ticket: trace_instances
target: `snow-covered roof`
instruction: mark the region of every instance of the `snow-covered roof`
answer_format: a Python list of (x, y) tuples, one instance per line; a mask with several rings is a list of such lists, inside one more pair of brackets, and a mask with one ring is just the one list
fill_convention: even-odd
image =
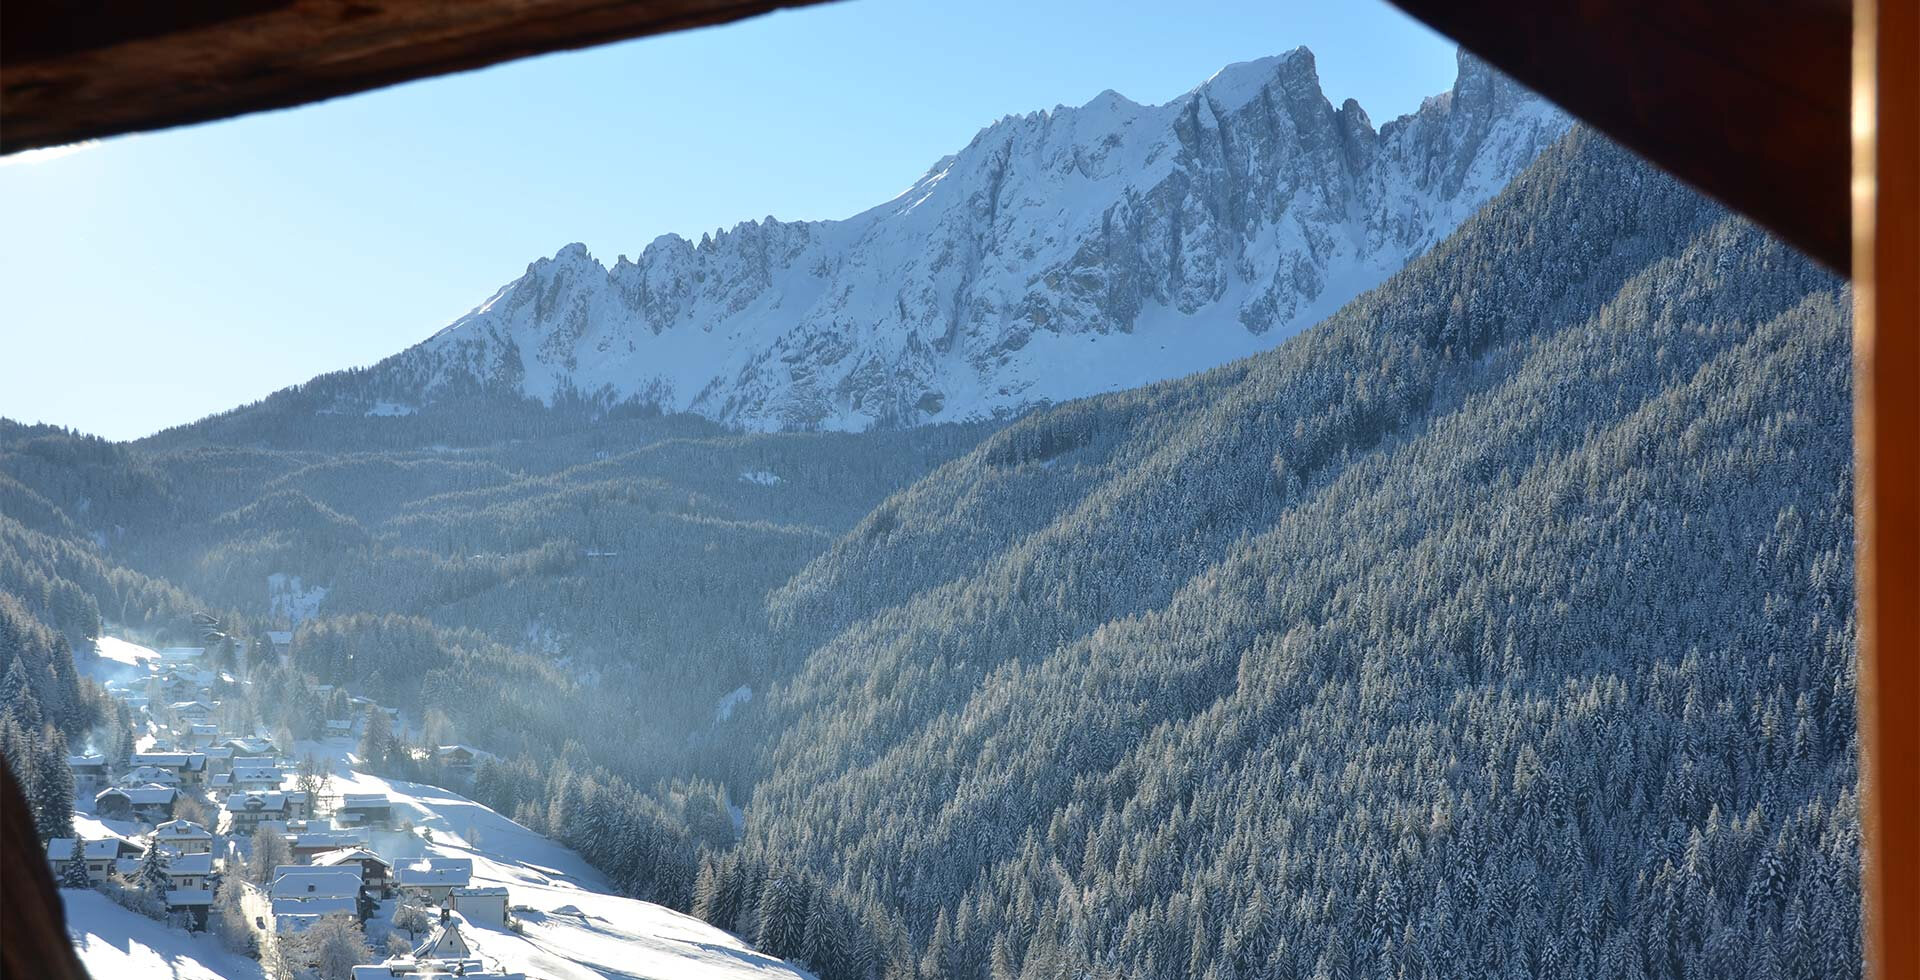
[(103, 767), (107, 764), (105, 757), (99, 754), (92, 753), (83, 755), (69, 755), (68, 764), (70, 768), (91, 768)]
[(172, 889), (167, 892), (167, 904), (174, 908), (205, 905), (210, 907), (213, 897), (212, 890), (198, 889)]
[(186, 876), (193, 875), (204, 876), (212, 873), (212, 853), (179, 854), (169, 859), (167, 865), (169, 874), (175, 876)]
[(204, 753), (198, 752), (169, 751), (167, 752), (136, 752), (131, 755), (129, 761), (132, 766), (151, 766), (159, 768), (192, 770), (196, 771), (204, 768), (206, 757)]
[(297, 849), (321, 849), (328, 850), (354, 847), (368, 843), (368, 834), (363, 830), (329, 830), (323, 829), (307, 831), (296, 836), (292, 846)]
[(362, 847), (350, 847), (325, 852), (315, 855), (310, 862), (313, 867), (329, 867), (351, 862), (362, 862), (370, 860), (391, 869), (391, 863), (372, 851)]
[[(113, 859), (125, 855), (143, 854), (145, 849), (135, 842), (117, 837), (109, 837), (96, 840), (87, 840), (83, 846), (83, 860), (91, 861)], [(53, 838), (47, 842), (47, 854), (50, 859), (64, 861), (70, 859), (74, 842), (72, 838)]]
[(230, 771), (231, 782), (235, 784), (249, 783), (259, 784), (264, 788), (278, 787), (284, 779), (284, 772), (277, 767), (251, 767), (236, 763)]
[(246, 792), (229, 794), (222, 807), (229, 812), (281, 812), (285, 810), (287, 794), (275, 791)]
[(402, 887), (417, 886), (465, 886), (472, 878), (472, 859), (444, 858), (430, 858), (421, 861), (417, 861), (400, 869), (398, 873), (398, 882)]
[(155, 838), (164, 841), (204, 840), (211, 839), (211, 834), (203, 825), (182, 819), (177, 819), (164, 822), (156, 826), (154, 832)]
[(383, 793), (368, 793), (358, 794), (351, 793), (343, 795), (339, 809), (377, 809), (390, 808), (392, 804), (388, 796)]
[(137, 806), (150, 805), (163, 805), (172, 802), (176, 796), (176, 790), (170, 787), (149, 784), (135, 787), (118, 787), (105, 790), (95, 796), (96, 803), (111, 795), (120, 795), (125, 797), (131, 805)]
[(270, 895), (277, 903), (282, 900), (310, 901), (320, 899), (345, 897), (351, 899), (362, 887), (362, 878), (358, 867), (346, 868), (335, 867), (323, 868), (307, 866), (281, 866), (276, 868), (275, 877), (269, 889)]
[(150, 784), (165, 785), (177, 785), (181, 778), (176, 770), (148, 765), (135, 768), (115, 779), (116, 784), (122, 786), (142, 786)]
[(293, 636), (292, 631), (284, 630), (272, 630), (267, 632), (268, 642), (278, 645), (283, 645), (290, 644)]

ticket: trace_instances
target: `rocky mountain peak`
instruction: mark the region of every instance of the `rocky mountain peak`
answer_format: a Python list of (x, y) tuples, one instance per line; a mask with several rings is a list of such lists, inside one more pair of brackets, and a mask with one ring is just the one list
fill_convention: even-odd
[(902, 195), (840, 222), (782, 222), (770, 216), (701, 235), (698, 244), (670, 234), (606, 268), (577, 243), (529, 266), (524, 276), (427, 341), (380, 364), (370, 374), (389, 400), (398, 386), (422, 401), (447, 388), (493, 387), (548, 401), (564, 395), (610, 404), (637, 401), (753, 429), (860, 428), (982, 417), (1197, 371), (1269, 347), (1326, 315), (1444, 237), (1566, 129), (1566, 119), (1540, 99), (1464, 53), (1454, 88), (1377, 130), (1358, 102), (1332, 106), (1320, 89), (1313, 53), (1302, 49), (1227, 67), (1173, 102), (1148, 107), (1109, 90), (1080, 106), (1004, 117), (933, 166)]

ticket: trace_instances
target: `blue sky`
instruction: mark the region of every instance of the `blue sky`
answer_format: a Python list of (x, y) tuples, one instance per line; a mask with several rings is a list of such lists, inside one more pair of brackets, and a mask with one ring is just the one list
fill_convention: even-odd
[(325, 371), (370, 363), (428, 336), (522, 272), (529, 261), (580, 240), (606, 262), (670, 231), (689, 236), (751, 218), (841, 218), (886, 200), (1001, 115), (1086, 101), (1108, 87), (1140, 102), (1166, 102), (1226, 65), (1308, 45), (1331, 99), (1357, 98), (1379, 125), (1452, 84), (1454, 47), (1378, 0), (1247, 0), (1204, 4), (899, 0), (852, 0), (715, 28), (548, 56), (277, 113), (104, 142), (66, 155), (0, 161), (0, 288), (9, 299), (0, 358), (0, 415), (129, 439), (247, 402)]

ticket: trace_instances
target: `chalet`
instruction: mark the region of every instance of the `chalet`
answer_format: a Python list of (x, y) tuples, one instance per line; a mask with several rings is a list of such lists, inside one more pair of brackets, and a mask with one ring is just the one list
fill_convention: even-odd
[(492, 925), (505, 925), (507, 920), (508, 889), (502, 886), (469, 886), (452, 888), (447, 899), (448, 906), (458, 911), (471, 922)]
[(347, 793), (333, 812), (336, 822), (364, 827), (387, 828), (391, 823), (392, 803), (384, 793)]
[(275, 654), (283, 656), (289, 652), (293, 634), (291, 630), (273, 630), (267, 632), (267, 639)]
[(468, 746), (456, 744), (436, 747), (435, 759), (452, 774), (472, 776), (479, 763), (491, 757), (486, 753)]
[(176, 854), (187, 855), (211, 854), (213, 847), (213, 835), (200, 824), (184, 820), (171, 820), (158, 825), (151, 836), (154, 844)]
[(364, 847), (352, 847), (326, 851), (315, 855), (309, 863), (314, 867), (341, 867), (358, 866), (363, 890), (370, 898), (383, 899), (391, 897), (394, 884), (392, 865), (378, 855)]
[(182, 737), (183, 746), (188, 749), (204, 751), (218, 742), (220, 733), (219, 726), (209, 723), (195, 723), (190, 725)]
[[(83, 841), (82, 859), (86, 865), (90, 880), (96, 884), (104, 882), (110, 874), (120, 870), (120, 861), (137, 863), (146, 850), (135, 842), (119, 837), (108, 837), (100, 839)], [(73, 838), (53, 838), (47, 844), (48, 858), (56, 880), (63, 874), (71, 858), (74, 842)]]
[(324, 732), (327, 737), (350, 737), (353, 733), (354, 725), (352, 719), (327, 719), (324, 723)]
[(364, 847), (369, 843), (368, 834), (363, 830), (340, 830), (318, 829), (297, 833), (291, 842), (291, 853), (296, 861), (308, 862), (321, 854), (337, 850)]
[(83, 755), (73, 755), (68, 757), (68, 765), (73, 774), (75, 797), (91, 796), (108, 784), (109, 768), (105, 756), (90, 753)]
[(245, 793), (233, 793), (226, 798), (222, 808), (228, 818), (227, 833), (237, 835), (251, 834), (264, 823), (283, 821), (287, 819), (287, 794), (275, 791), (258, 791)]
[(272, 791), (279, 788), (284, 778), (284, 772), (277, 762), (269, 762), (250, 761), (244, 763), (236, 761), (232, 767), (230, 784), (234, 790), (241, 792)]
[(223, 744), (209, 744), (202, 751), (206, 758), (206, 771), (210, 777), (214, 775), (229, 773), (231, 768), (234, 754), (231, 747)]
[(401, 891), (412, 895), (429, 904), (443, 904), (453, 889), (469, 886), (473, 869), (471, 859), (449, 858), (427, 858), (398, 869), (396, 881)]
[(218, 797), (223, 797), (233, 791), (232, 776), (230, 772), (220, 772), (210, 776), (208, 780), (208, 790)]
[(106, 789), (94, 797), (94, 813), (110, 819), (136, 819), (155, 824), (171, 819), (177, 792), (174, 788), (150, 784), (145, 786)]

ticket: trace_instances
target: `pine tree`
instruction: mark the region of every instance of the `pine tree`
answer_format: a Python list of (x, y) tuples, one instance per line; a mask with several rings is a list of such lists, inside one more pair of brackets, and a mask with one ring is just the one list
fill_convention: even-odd
[(88, 871), (84, 853), (85, 840), (75, 836), (71, 851), (61, 875), (60, 884), (61, 888), (78, 889), (89, 889), (93, 887), (93, 882)]
[(73, 836), (73, 821), (75, 784), (67, 756), (65, 738), (57, 729), (49, 728), (41, 740), (37, 756), (32, 798), (36, 828), (42, 841)]

